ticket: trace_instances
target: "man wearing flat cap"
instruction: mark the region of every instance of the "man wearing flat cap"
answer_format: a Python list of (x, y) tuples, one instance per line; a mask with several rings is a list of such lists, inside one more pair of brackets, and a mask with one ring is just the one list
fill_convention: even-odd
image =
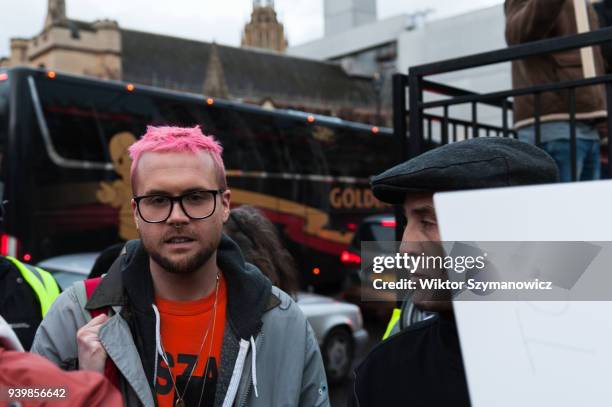
[[(433, 199), (434, 192), (504, 187), (558, 182), (559, 177), (556, 164), (546, 152), (529, 144), (512, 139), (498, 138), (477, 138), (445, 145), (432, 150), (387, 170), (372, 179), (373, 194), (383, 202), (402, 205), (407, 222), (402, 238), (400, 251), (404, 253), (421, 253), (424, 249), (423, 242), (440, 242)], [(354, 393), (349, 405), (361, 407), (378, 406), (470, 406), (470, 401), (450, 296), (434, 297), (436, 293), (423, 293), (415, 290), (411, 298), (413, 305), (422, 311), (435, 312), (436, 316), (414, 324), (377, 345), (355, 371)]]

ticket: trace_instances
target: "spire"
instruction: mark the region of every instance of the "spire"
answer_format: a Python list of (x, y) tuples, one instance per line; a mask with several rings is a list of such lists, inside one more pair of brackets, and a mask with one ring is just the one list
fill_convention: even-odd
[(253, 0), (253, 9), (250, 22), (245, 25), (242, 37), (242, 47), (249, 47), (273, 50), (279, 52), (284, 52), (287, 46), (287, 40), (285, 36), (283, 24), (278, 21), (277, 15), (274, 9), (274, 0)]
[(225, 79), (223, 66), (219, 56), (217, 43), (213, 42), (211, 46), (209, 60), (207, 66), (203, 88), (204, 95), (209, 96), (229, 99), (229, 93)]
[(64, 23), (67, 21), (66, 10), (66, 5), (65, 0), (48, 0), (48, 9), (46, 18), (45, 23), (45, 28), (55, 25)]

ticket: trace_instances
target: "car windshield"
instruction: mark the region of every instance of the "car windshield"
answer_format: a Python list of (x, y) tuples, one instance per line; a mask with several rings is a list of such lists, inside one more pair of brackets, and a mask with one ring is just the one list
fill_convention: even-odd
[(395, 241), (395, 223), (393, 218), (382, 218), (380, 219), (365, 221), (358, 229), (354, 236), (350, 246), (352, 250), (359, 251), (361, 247), (361, 242), (384, 242)]
[(391, 226), (384, 225), (380, 223), (372, 223), (364, 232), (361, 240), (372, 241), (395, 241), (395, 228)]
[(52, 273), (61, 289), (64, 290), (70, 287), (76, 282), (84, 280), (87, 278), (87, 275), (62, 271), (57, 272)]

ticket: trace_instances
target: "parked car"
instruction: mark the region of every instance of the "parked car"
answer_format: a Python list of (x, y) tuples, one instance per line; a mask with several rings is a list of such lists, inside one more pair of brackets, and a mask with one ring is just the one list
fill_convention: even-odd
[(363, 321), (360, 309), (356, 305), (315, 294), (307, 293), (298, 293), (297, 302), (313, 328), (319, 344), (323, 358), (329, 383), (339, 383), (350, 373), (354, 360), (362, 355), (368, 340), (368, 334), (363, 327)]
[(95, 252), (88, 252), (75, 254), (63, 255), (46, 259), (36, 265), (53, 274), (56, 281), (62, 290), (67, 289), (76, 282), (86, 279), (99, 253)]
[[(363, 321), (360, 309), (356, 305), (315, 294), (307, 293), (298, 293), (297, 302), (313, 329), (322, 353), (329, 383), (333, 384), (343, 381), (351, 371), (354, 360), (363, 354), (368, 340), (368, 334), (363, 325)], [(53, 274), (61, 288), (66, 289), (76, 282), (86, 279), (99, 253), (92, 252), (58, 256), (44, 260), (36, 265)]]

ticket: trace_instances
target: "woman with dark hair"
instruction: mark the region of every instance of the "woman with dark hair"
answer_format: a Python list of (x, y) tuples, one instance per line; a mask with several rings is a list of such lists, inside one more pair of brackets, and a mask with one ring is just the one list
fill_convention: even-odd
[(244, 205), (231, 210), (229, 218), (224, 227), (224, 232), (239, 245), (247, 262), (251, 263), (257, 267), (279, 288), (295, 297), (299, 288), (297, 267), (293, 258), (281, 242), (276, 227), (256, 208), (248, 205)]

